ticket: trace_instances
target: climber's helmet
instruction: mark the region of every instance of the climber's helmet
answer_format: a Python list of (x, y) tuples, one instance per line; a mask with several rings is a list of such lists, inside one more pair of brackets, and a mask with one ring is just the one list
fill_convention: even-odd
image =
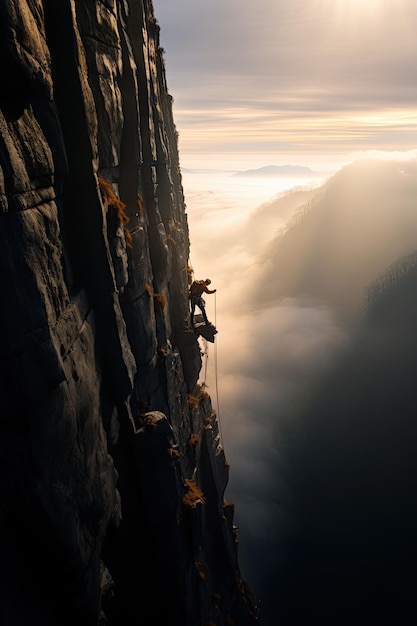
[(205, 281), (206, 285), (210, 285), (211, 284), (211, 280), (207, 278)]

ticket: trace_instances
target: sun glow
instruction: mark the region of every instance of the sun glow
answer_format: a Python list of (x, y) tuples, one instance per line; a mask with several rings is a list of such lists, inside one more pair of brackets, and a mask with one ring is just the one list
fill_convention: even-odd
[(367, 17), (374, 17), (377, 13), (382, 11), (387, 5), (387, 0), (323, 0), (323, 9), (333, 14), (337, 20), (347, 21), (360, 20), (361, 21)]
[(368, 7), (382, 6), (384, 4), (383, 0), (335, 0), (334, 3), (342, 6), (354, 8), (354, 10), (359, 10), (366, 9)]

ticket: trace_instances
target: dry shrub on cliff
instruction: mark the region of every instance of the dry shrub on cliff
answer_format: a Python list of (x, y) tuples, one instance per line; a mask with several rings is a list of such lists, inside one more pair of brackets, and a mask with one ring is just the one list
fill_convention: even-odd
[(162, 294), (158, 293), (154, 293), (153, 296), (154, 300), (161, 309), (163, 310), (165, 309), (167, 304), (167, 301), (166, 297)]
[(222, 595), (221, 594), (217, 592), (213, 592), (212, 597), (212, 599), (213, 603), (217, 604), (221, 601), (222, 597)]
[(197, 447), (200, 442), (200, 436), (196, 433), (192, 433), (189, 439), (188, 444), (191, 447)]
[(204, 390), (203, 392), (202, 390), (199, 396), (200, 402), (209, 399), (209, 395), (207, 391)]
[(185, 486), (187, 487), (187, 491), (183, 497), (183, 503), (187, 506), (192, 508), (196, 508), (197, 504), (205, 502), (205, 498), (203, 493), (197, 485), (194, 479), (185, 479)]
[(126, 246), (131, 247), (132, 245), (132, 236), (126, 225), (130, 220), (129, 216), (125, 212), (126, 205), (115, 195), (111, 181), (108, 180), (101, 177), (98, 177), (99, 186), (104, 198), (107, 202), (108, 206), (113, 208), (115, 211), (118, 219), (123, 228), (125, 238)]
[(153, 296), (153, 292), (151, 286), (147, 283), (145, 283), (144, 288), (145, 286), (145, 290), (148, 296), (151, 297)]
[(207, 384), (203, 383), (199, 386), (199, 396), (198, 394), (199, 400), (200, 402), (204, 400), (210, 399), (209, 398), (209, 394), (206, 390), (206, 385)]
[(200, 401), (199, 397), (195, 396), (192, 394), (188, 394), (188, 404), (191, 409), (197, 408), (199, 405)]
[(210, 414), (204, 418), (204, 424), (205, 426), (209, 426), (215, 421), (216, 415), (216, 413), (213, 409)]
[(191, 285), (193, 281), (193, 277), (194, 271), (191, 265), (187, 264), (186, 268), (188, 280), (188, 285)]
[(206, 564), (200, 561), (196, 561), (195, 565), (196, 565), (197, 574), (201, 580), (206, 580), (207, 578), (208, 572), (208, 568)]
[(191, 409), (196, 408), (199, 406), (202, 401), (209, 399), (209, 395), (205, 389), (205, 384), (201, 384), (198, 388), (198, 395), (194, 395), (193, 393), (188, 394), (188, 402), (189, 406)]
[(168, 452), (172, 460), (178, 460), (182, 455), (182, 454), (178, 448), (174, 447), (170, 447), (168, 450)]

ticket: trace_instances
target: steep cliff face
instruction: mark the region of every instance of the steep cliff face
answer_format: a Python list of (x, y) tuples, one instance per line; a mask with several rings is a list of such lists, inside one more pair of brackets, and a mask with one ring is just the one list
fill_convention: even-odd
[(159, 29), (150, 0), (23, 0), (0, 0), (0, 55), (3, 70), (0, 97), (0, 368), (0, 539), (1, 545), (0, 622), (8, 625), (131, 624), (248, 624), (256, 622), (256, 606), (239, 569), (232, 506), (223, 499), (229, 472), (210, 398), (198, 381), (201, 359), (198, 338), (188, 329), (189, 238), (178, 156), (177, 137), (159, 43)]

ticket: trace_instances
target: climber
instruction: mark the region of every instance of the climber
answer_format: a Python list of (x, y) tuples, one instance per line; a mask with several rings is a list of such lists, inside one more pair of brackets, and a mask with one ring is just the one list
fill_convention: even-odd
[(202, 296), (203, 293), (212, 294), (216, 292), (216, 289), (210, 291), (207, 286), (211, 284), (210, 278), (205, 280), (195, 280), (191, 285), (189, 291), (189, 295), (191, 307), (191, 322), (194, 326), (194, 315), (196, 304), (201, 311), (204, 320), (206, 325), (209, 325), (210, 323), (207, 318), (205, 307), (205, 302)]

